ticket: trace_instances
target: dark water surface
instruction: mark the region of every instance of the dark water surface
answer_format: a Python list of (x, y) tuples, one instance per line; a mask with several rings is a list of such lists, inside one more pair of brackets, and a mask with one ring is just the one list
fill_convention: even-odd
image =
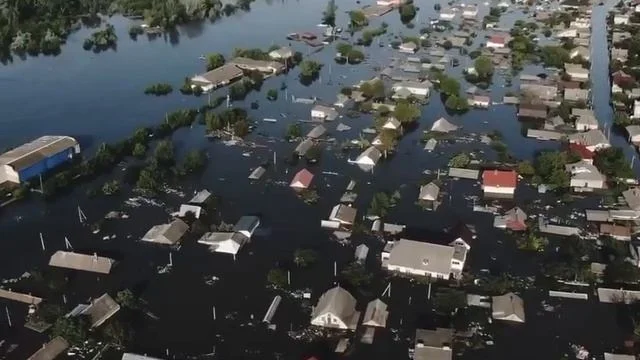
[[(307, 206), (279, 181), (288, 182), (300, 166), (290, 169), (282, 160), (296, 145), (255, 137), (256, 142), (270, 147), (254, 149), (250, 157), (242, 156), (244, 150), (205, 140), (202, 126), (179, 130), (173, 138), (179, 153), (195, 148), (205, 149), (210, 158), (205, 173), (182, 186), (188, 197), (193, 190), (208, 188), (219, 198), (219, 215), (227, 222), (235, 222), (239, 216), (251, 213), (262, 214), (264, 232), (240, 253), (237, 262), (222, 254), (212, 254), (189, 238), (173, 254), (174, 270), (170, 274), (156, 275), (156, 267), (167, 263), (169, 250), (136, 241), (152, 226), (170, 219), (165, 209), (147, 206), (126, 210), (132, 218), (111, 224), (98, 235), (78, 223), (75, 207), (81, 206), (91, 222), (100, 219), (106, 212), (119, 208), (126, 197), (87, 199), (85, 184), (53, 202), (32, 201), (3, 209), (0, 218), (0, 277), (14, 277), (34, 268), (45, 269), (50, 254), (63, 247), (66, 235), (77, 250), (108, 255), (121, 261), (108, 278), (73, 272), (64, 291), (70, 303), (131, 287), (149, 302), (149, 310), (161, 318), (138, 324), (133, 350), (164, 357), (167, 348), (174, 358), (210, 353), (214, 347), (221, 358), (272, 358), (274, 351), (292, 359), (311, 353), (323, 353), (321, 359), (333, 357), (324, 345), (301, 346), (292, 344), (284, 332), (305, 327), (309, 319), (297, 300), (285, 298), (274, 318), (279, 330), (274, 334), (242, 323), (260, 321), (275, 292), (265, 288), (267, 270), (288, 261), (296, 247), (314, 247), (322, 256), (312, 269), (292, 271), (292, 287), (313, 289), (314, 299), (333, 283), (333, 261), (343, 268), (353, 257), (353, 248), (338, 245), (319, 227), (351, 178), (358, 180), (358, 208), (363, 216), (374, 191), (400, 190), (402, 201), (389, 216), (387, 221), (439, 228), (452, 224), (459, 219), (476, 225), (479, 235), (471, 253), (471, 269), (494, 268), (526, 275), (537, 267), (526, 254), (516, 252), (512, 238), (492, 228), (492, 216), (474, 213), (464, 195), (481, 195), (479, 185), (464, 181), (449, 181), (445, 189), (453, 196), (437, 213), (423, 212), (415, 203), (420, 182), (430, 178), (421, 171), (445, 167), (451, 152), (481, 150), (489, 160), (497, 156), (485, 144), (457, 142), (440, 145), (434, 153), (425, 153), (419, 141), (423, 131), (442, 115), (463, 126), (468, 134), (500, 130), (509, 149), (517, 158), (530, 158), (537, 150), (559, 146), (524, 138), (513, 106), (496, 105), (485, 111), (473, 110), (462, 116), (448, 116), (437, 94), (423, 110), (419, 129), (404, 136), (394, 157), (378, 165), (372, 175), (346, 163), (347, 156), (327, 148), (319, 165), (312, 167), (321, 198), (317, 205)], [(170, 82), (177, 90), (185, 77), (205, 70), (199, 55), (218, 51), (230, 57), (233, 47), (263, 47), (286, 44), (285, 34), (295, 31), (317, 31), (325, 1), (255, 2), (251, 11), (215, 22), (181, 28), (179, 36), (132, 42), (127, 35), (129, 19), (111, 18), (120, 39), (117, 50), (96, 55), (82, 50), (82, 41), (92, 30), (82, 30), (70, 37), (60, 56), (33, 58), (0, 68), (0, 145), (13, 146), (43, 134), (66, 134), (78, 137), (91, 153), (100, 142), (119, 140), (141, 126), (157, 124), (167, 111), (203, 105), (207, 98), (184, 97), (177, 92), (167, 97), (144, 96), (143, 89), (154, 82)], [(526, 325), (492, 324), (496, 345), (482, 352), (465, 354), (465, 358), (492, 359), (555, 359), (566, 350), (568, 342), (584, 344), (595, 354), (620, 344), (621, 336), (615, 309), (593, 302), (563, 301), (562, 311), (542, 314), (540, 302), (545, 296), (533, 288), (524, 294), (527, 304)], [(417, 327), (437, 323), (426, 302), (426, 288), (394, 280), (389, 324), (391, 328), (400, 328), (400, 342), (392, 342), (390, 332), (379, 333), (373, 346), (359, 346), (354, 355), (359, 358), (406, 358), (406, 340)], [(325, 63), (320, 80), (307, 88), (297, 81), (297, 69), (287, 75), (267, 80), (262, 89), (277, 88), (286, 81), (289, 95), (304, 97), (317, 96), (332, 103), (340, 88), (374, 76), (372, 65), (385, 65), (393, 50), (374, 46), (366, 49), (370, 65), (353, 66), (332, 64), (333, 46), (309, 56)], [(605, 17), (606, 7), (593, 8), (593, 95), (596, 114), (602, 123), (611, 123)], [(257, 99), (261, 109), (249, 111), (254, 119), (279, 118), (278, 124), (260, 123), (257, 132), (280, 138), (289, 122), (309, 118), (310, 105), (289, 103), (282, 92), (277, 102), (268, 103), (263, 92), (249, 95), (243, 106)], [(6, 302), (12, 314), (13, 329), (0, 319), (0, 339), (21, 344), (12, 356), (22, 360), (39, 347), (45, 338), (21, 327), (26, 307)], [(357, 130), (371, 125), (370, 116), (338, 119), (354, 129), (345, 133), (335, 133), (333, 123), (328, 128), (339, 141), (356, 137)], [(261, 182), (252, 185), (247, 177), (252, 168), (272, 158), (274, 149), (279, 155), (278, 166), (270, 168)], [(394, 34), (416, 35), (421, 24), (410, 30), (401, 25), (396, 11), (371, 23), (373, 27), (385, 20)], [(381, 294), (387, 282), (380, 279), (358, 296), (362, 311), (369, 300)], [(373, 259), (383, 245), (372, 238), (355, 238), (370, 245), (370, 266), (373, 272), (379, 267)], [(418, 0), (421, 23), (433, 15), (433, 2)], [(338, 1), (340, 25), (346, 23), (346, 11), (357, 7), (356, 2)], [(496, 78), (491, 97), (498, 102), (506, 91), (502, 78)], [(516, 201), (531, 201), (538, 195), (525, 185), (518, 192)], [(184, 200), (172, 194), (160, 199), (173, 208)], [(205, 285), (203, 277), (215, 275), (221, 280), (212, 286)], [(43, 232), (48, 249), (42, 252), (37, 233)], [(613, 144), (626, 147), (624, 137), (613, 134)], [(505, 26), (517, 19), (517, 13), (504, 16)], [(307, 54), (307, 49), (294, 42), (293, 47)], [(217, 322), (212, 318), (212, 306), (216, 306)], [(336, 172), (340, 175), (322, 175), (321, 171)], [(108, 176), (89, 185), (99, 186)], [(101, 240), (114, 233), (116, 239)], [(387, 45), (391, 38), (386, 36), (381, 39)], [(483, 6), (479, 18), (489, 9)], [(118, 169), (111, 176), (122, 177)]]

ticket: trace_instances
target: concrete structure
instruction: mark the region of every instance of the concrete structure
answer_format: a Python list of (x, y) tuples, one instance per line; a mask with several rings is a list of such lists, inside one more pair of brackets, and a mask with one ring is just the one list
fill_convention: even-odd
[(360, 312), (356, 311), (356, 300), (348, 291), (338, 286), (325, 292), (319, 299), (317, 304), (313, 309), (311, 317), (311, 325), (329, 328), (347, 330), (355, 330), (359, 320)]
[(413, 349), (413, 360), (453, 360), (453, 329), (445, 328), (436, 328), (435, 330), (417, 329), (416, 332), (415, 341)]
[(389, 313), (387, 310), (387, 305), (379, 299), (375, 299), (368, 303), (362, 322), (362, 325), (376, 327), (386, 327), (386, 324)]
[(322, 125), (318, 125), (315, 127), (307, 133), (306, 137), (312, 139), (317, 139), (323, 136), (326, 132), (326, 128)]
[(514, 195), (518, 180), (518, 174), (514, 171), (486, 170), (482, 172), (482, 187), (484, 194), (499, 194)]
[(381, 256), (382, 262), (382, 267), (389, 271), (410, 275), (440, 279), (458, 278), (460, 276), (466, 260), (467, 254), (467, 247), (455, 245), (453, 246), (442, 245), (405, 239), (400, 239), (399, 241), (393, 242), (388, 242), (383, 251)]
[(228, 85), (234, 81), (243, 77), (243, 70), (232, 64), (225, 64), (225, 65), (210, 71), (203, 74), (197, 75), (191, 78), (191, 83), (201, 87), (203, 91), (208, 92), (217, 88)]
[(24, 182), (43, 174), (70, 160), (76, 155), (80, 153), (80, 147), (78, 143), (74, 138), (67, 136), (44, 136), (30, 142), (8, 151), (0, 156), (0, 184), (7, 182), (17, 184)]
[(507, 294), (492, 297), (492, 315), (493, 319), (500, 320), (524, 323), (525, 322), (524, 301), (517, 295), (513, 293), (507, 293)]
[(88, 255), (77, 253), (58, 250), (52, 255), (49, 262), (49, 266), (64, 268), (83, 271), (93, 272), (103, 274), (109, 274), (115, 262), (112, 258), (100, 257), (96, 254), (92, 255)]
[(174, 245), (180, 242), (185, 233), (189, 230), (189, 225), (180, 219), (176, 219), (170, 223), (153, 226), (141, 239), (143, 241), (157, 243), (157, 244)]
[(564, 65), (565, 73), (570, 76), (572, 81), (588, 81), (590, 73), (588, 69), (583, 68), (581, 64), (575, 64), (565, 63)]

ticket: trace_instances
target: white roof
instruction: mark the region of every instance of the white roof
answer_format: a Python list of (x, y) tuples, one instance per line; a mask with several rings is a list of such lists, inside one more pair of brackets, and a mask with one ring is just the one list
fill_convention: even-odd
[(451, 272), (451, 263), (455, 251), (454, 247), (424, 242), (415, 241), (406, 239), (401, 239), (393, 244), (389, 256), (388, 265), (398, 266), (430, 272), (433, 272), (446, 274)]
[(212, 194), (207, 190), (203, 190), (199, 192), (189, 201), (189, 203), (196, 204), (201, 204), (208, 200), (211, 196)]
[(379, 299), (375, 299), (368, 303), (362, 322), (362, 324), (368, 326), (372, 326), (385, 327), (388, 316), (387, 305)]
[(447, 133), (450, 132), (457, 130), (459, 127), (453, 124), (444, 118), (439, 118), (439, 119), (435, 121), (431, 128), (431, 131)]
[(421, 186), (420, 190), (419, 199), (422, 200), (429, 200), (433, 201), (437, 199), (440, 189), (435, 183), (431, 182), (430, 183), (425, 185)]
[(314, 307), (312, 314), (312, 319), (326, 313), (329, 313), (340, 318), (343, 322), (348, 323), (351, 316), (355, 313), (356, 299), (346, 290), (338, 286), (326, 291), (319, 299), (316, 307)]
[(371, 146), (365, 150), (356, 158), (356, 162), (358, 163), (362, 163), (362, 162), (365, 158), (373, 160), (372, 161), (374, 165), (378, 162), (382, 155), (380, 151), (375, 147)]

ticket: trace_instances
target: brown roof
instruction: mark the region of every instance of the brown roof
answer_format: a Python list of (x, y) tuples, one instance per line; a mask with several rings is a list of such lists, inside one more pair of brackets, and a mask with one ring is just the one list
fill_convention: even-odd
[[(217, 86), (224, 83), (243, 76), (242, 70), (233, 64), (225, 64), (225, 65), (205, 73), (197, 76), (203, 78), (214, 85)], [(198, 83), (197, 79), (192, 82)]]
[(53, 360), (63, 352), (69, 347), (69, 343), (62, 337), (58, 336), (50, 341), (27, 359), (30, 360)]
[(50, 257), (49, 266), (51, 266), (86, 271), (107, 274), (109, 273), (115, 261), (112, 259), (95, 255), (89, 255), (71, 252), (61, 251), (59, 250)]
[(625, 226), (614, 224), (613, 224), (604, 223), (600, 225), (600, 234), (607, 235), (623, 237), (629, 237), (631, 236), (631, 232), (630, 228)]

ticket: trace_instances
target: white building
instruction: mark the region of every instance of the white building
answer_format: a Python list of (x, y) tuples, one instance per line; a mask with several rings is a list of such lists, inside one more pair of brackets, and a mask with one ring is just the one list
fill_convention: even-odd
[(260, 219), (255, 216), (243, 216), (238, 221), (231, 232), (210, 232), (203, 235), (197, 242), (201, 244), (208, 245), (213, 252), (224, 253), (233, 255), (234, 259), (237, 254), (244, 245), (250, 241), (255, 231), (260, 226)]
[(594, 189), (605, 189), (606, 177), (598, 171), (598, 169), (591, 163), (584, 161), (579, 161), (575, 163), (566, 165), (566, 171), (571, 174), (570, 186), (576, 191), (590, 191)]
[(375, 166), (383, 154), (374, 146), (371, 146), (365, 150), (358, 156), (354, 162), (359, 165)]
[(388, 117), (385, 123), (383, 124), (382, 129), (388, 130), (399, 131), (403, 128), (400, 122), (394, 117)]
[[(440, 20), (449, 21), (453, 20), (455, 18), (456, 14), (454, 11), (448, 10), (444, 10), (446, 11), (441, 11), (439, 17)], [(476, 12), (477, 14), (477, 11)]]
[(439, 193), (440, 189), (435, 183), (431, 182), (427, 184), (420, 187), (419, 200), (426, 201), (436, 201), (438, 198)]
[(465, 263), (468, 251), (466, 247), (457, 245), (451, 246), (402, 239), (395, 242), (388, 242), (382, 253), (382, 267), (390, 271), (405, 274), (442, 279), (458, 278), (461, 274)]
[(386, 327), (386, 324), (389, 313), (387, 310), (387, 305), (379, 299), (375, 299), (368, 303), (362, 322), (362, 325), (374, 327)]
[(573, 21), (570, 22), (570, 28), (579, 29), (589, 29), (591, 26), (591, 22), (589, 18), (578, 18)]
[(280, 48), (269, 52), (269, 56), (273, 59), (277, 60), (286, 59), (293, 57), (294, 53), (292, 49), (288, 47), (282, 47)]
[(402, 43), (399, 47), (399, 51), (405, 53), (410, 53), (412, 54), (416, 52), (418, 48), (418, 45), (413, 42), (405, 42), (407, 43)]
[(464, 8), (462, 15), (465, 18), (473, 18), (477, 17), (478, 13), (478, 9), (477, 6), (472, 5)]
[(326, 106), (321, 105), (317, 105), (312, 108), (311, 113), (311, 117), (315, 119), (321, 119), (331, 121), (337, 118), (338, 117), (338, 113), (334, 108)]
[(405, 89), (409, 91), (413, 95), (424, 97), (428, 97), (430, 90), (429, 84), (420, 82), (412, 81), (403, 81), (392, 86), (392, 90), (397, 93), (401, 89)]
[(634, 143), (640, 143), (640, 125), (630, 125), (626, 127), (626, 129), (629, 135), (629, 142)]
[(629, 17), (630, 16), (621, 14), (618, 14), (614, 15), (614, 25), (628, 25), (630, 21)]
[(325, 292), (319, 299), (317, 304), (313, 309), (311, 317), (311, 325), (329, 328), (347, 330), (355, 330), (359, 320), (360, 312), (356, 311), (356, 299), (347, 291), (339, 286), (337, 286)]

